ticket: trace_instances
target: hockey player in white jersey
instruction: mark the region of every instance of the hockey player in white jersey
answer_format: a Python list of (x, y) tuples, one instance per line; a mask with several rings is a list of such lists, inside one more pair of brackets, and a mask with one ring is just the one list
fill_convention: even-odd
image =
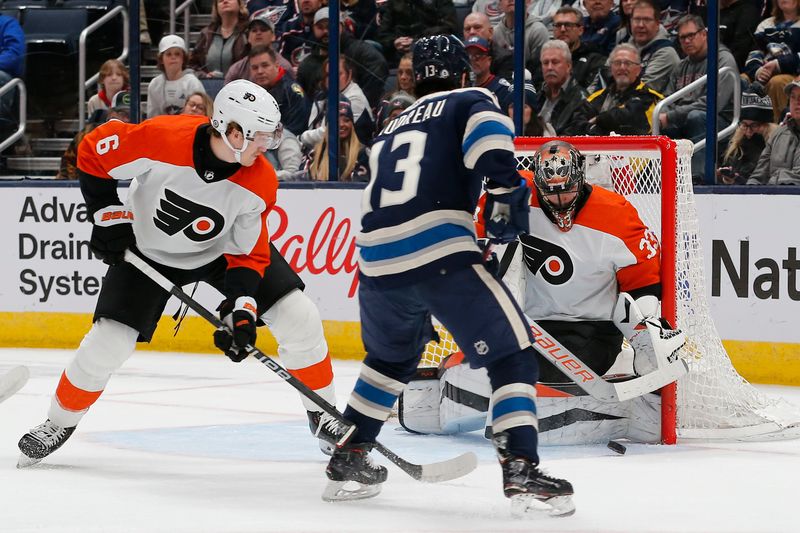
[[(487, 368), (494, 401), (493, 438), (503, 473), (503, 491), (522, 512), (538, 506), (557, 516), (574, 513), (571, 483), (544, 474), (538, 467), (535, 385), (538, 370), (532, 347), (533, 338), (522, 314), (503, 284), (491, 275), (483, 263), (472, 219), (484, 176), (487, 180), (487, 232), (496, 242), (507, 242), (527, 230), (529, 189), (516, 171), (513, 150), (513, 124), (501, 113), (494, 95), (481, 88), (463, 88), (470, 65), (462, 43), (450, 35), (421, 38), (412, 49), (418, 101), (384, 126), (374, 142), (370, 158), (371, 178), (362, 201), (362, 230), (358, 236), (360, 277), (359, 298), (363, 341), (367, 354), (344, 416), (358, 426), (349, 444), (335, 451), (326, 470), (330, 482), (323, 496), (328, 501), (376, 496), (387, 475), (385, 467), (373, 465), (367, 456), (404, 385), (412, 378), (426, 342), (433, 336), (431, 313), (449, 326), (473, 366)], [(358, 490), (347, 489), (347, 482), (359, 483)]]
[[(558, 140), (544, 144), (534, 156), (533, 175), (528, 175), (537, 193), (531, 198), (530, 231), (499, 252), (508, 268), (503, 278), (527, 315), (601, 376), (609, 371), (618, 357), (624, 336), (633, 347), (633, 372), (640, 376), (654, 371), (685, 342), (685, 335), (672, 329), (659, 315), (660, 285), (660, 250), (657, 238), (642, 222), (636, 210), (622, 195), (585, 183), (583, 156), (571, 145)], [(583, 444), (625, 437), (644, 442), (658, 442), (660, 434), (659, 395), (649, 394), (622, 403), (604, 403), (591, 398), (539, 354), (541, 383), (537, 386), (540, 442), (550, 444)], [(405, 391), (398, 410), (402, 425), (412, 431), (424, 433), (449, 433), (483, 429), (490, 403), (490, 388), (485, 373), (462, 364), (463, 356), (457, 352), (442, 364), (438, 373), (422, 370)]]
[[(129, 248), (178, 286), (205, 281), (226, 296), (220, 307), (221, 317), (230, 322), (232, 335), (220, 330), (214, 333), (214, 343), (235, 363), (246, 358), (245, 346), (255, 344), (257, 321), (265, 322), (279, 343), (279, 353), (286, 368), (330, 403), (335, 403), (330, 360), (317, 308), (302, 291), (303, 283), (269, 241), (266, 219), (276, 200), (277, 180), (275, 172), (261, 153), (280, 142), (280, 113), (274, 99), (262, 88), (244, 79), (227, 84), (216, 96), (212, 121), (203, 116), (162, 116), (134, 125), (111, 120), (85, 137), (77, 152), (81, 190), (93, 222), (90, 250), (109, 265), (95, 310), (93, 325), (60, 378), (46, 420), (19, 439), (20, 467), (36, 463), (60, 447), (71, 436), (80, 420), (103, 391), (112, 374), (129, 358), (138, 342), (149, 342), (170, 295), (136, 267), (124, 261), (124, 252)], [(309, 399), (302, 397), (313, 431), (327, 432), (331, 423)], [(119, 199), (116, 186), (117, 180), (134, 179), (125, 206)]]

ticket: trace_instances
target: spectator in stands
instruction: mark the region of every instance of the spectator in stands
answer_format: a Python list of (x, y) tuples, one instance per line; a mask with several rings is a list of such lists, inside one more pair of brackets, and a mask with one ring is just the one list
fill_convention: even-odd
[(340, 5), (340, 10), (347, 32), (357, 39), (371, 41), (377, 44), (378, 30), (378, 10), (375, 0), (341, 0)]
[(664, 97), (640, 80), (641, 66), (639, 53), (636, 47), (628, 43), (621, 43), (614, 48), (610, 57), (612, 81), (609, 86), (592, 94), (585, 99), (574, 118), (576, 125), (574, 134), (599, 135), (606, 136), (614, 133), (622, 135), (646, 135), (651, 133), (654, 107)]
[(746, 183), (750, 185), (766, 184), (775, 185), (800, 185), (800, 130), (800, 81), (794, 81), (785, 86), (789, 104), (789, 116), (775, 131), (773, 135), (767, 139), (766, 145), (759, 158), (755, 168)]
[(412, 44), (418, 37), (440, 34), (455, 34), (458, 27), (456, 13), (452, 0), (393, 0), (384, 4), (378, 31), (378, 41), (381, 45), (390, 67), (396, 67), (401, 57), (411, 51)]
[(759, 7), (752, 0), (720, 0), (719, 24), (720, 28), (719, 40), (728, 47), (734, 58), (740, 71), (744, 72), (746, 59), (750, 50), (754, 50), (757, 46), (754, 37), (760, 18)]
[[(549, 38), (549, 33), (546, 27), (537, 19), (526, 12), (525, 23), (525, 51), (524, 55), (526, 68), (531, 72), (535, 72), (540, 68), (539, 61), (539, 56), (542, 46)], [(504, 14), (502, 21), (494, 26), (494, 39), (502, 49), (514, 52), (514, 22), (515, 4), (514, 0), (500, 0), (499, 5)], [(526, 6), (530, 6), (531, 0), (526, 0)]]
[(751, 175), (768, 141), (779, 126), (773, 122), (773, 115), (772, 104), (769, 97), (746, 91), (741, 95), (741, 108), (739, 125), (721, 159), (720, 166), (717, 171), (717, 183), (729, 185), (743, 185)]
[(293, 68), (292, 74), (296, 75), (298, 67), (304, 58), (312, 51), (315, 40), (313, 32), (313, 27), (315, 14), (322, 6), (322, 0), (299, 0), (299, 12), (287, 22), (284, 30), (280, 37), (280, 53), (289, 61)]
[(165, 35), (159, 43), (157, 62), (157, 66), (161, 73), (149, 82), (147, 90), (147, 117), (151, 118), (156, 116), (168, 114), (179, 114), (183, 109), (188, 95), (194, 92), (205, 92), (203, 85), (194, 74), (192, 70), (187, 68), (187, 50), (183, 38), (175, 35)]
[(275, 99), (278, 104), (284, 129), (291, 131), (295, 136), (299, 136), (307, 127), (308, 111), (302, 88), (291, 77), (284, 69), (277, 64), (277, 53), (271, 46), (259, 45), (252, 48), (249, 53), (251, 74), (250, 79), (267, 90)]
[(642, 66), (642, 80), (658, 92), (663, 93), (670, 79), (672, 72), (680, 61), (679, 57), (666, 30), (659, 22), (661, 13), (653, 0), (638, 0), (633, 8), (631, 19), (632, 42), (639, 49)]
[(375, 134), (379, 133), (380, 131), (387, 123), (413, 104), (417, 100), (414, 96), (404, 91), (397, 91), (389, 96), (380, 107), (376, 119), (376, 129)]
[(480, 37), (491, 43), (490, 54), (492, 58), (492, 73), (506, 79), (510, 79), (513, 74), (514, 65), (513, 60), (513, 54), (508, 50), (498, 45), (493, 38), (494, 30), (489, 18), (485, 13), (479, 12), (472, 12), (466, 16), (463, 22), (463, 31), (464, 39), (466, 40), (472, 37)]
[[(555, 132), (550, 129), (546, 129), (546, 126), (538, 115), (534, 111), (537, 104), (537, 95), (534, 86), (530, 83), (524, 83), (524, 103), (522, 120), (523, 124), (522, 136), (556, 136)], [(514, 116), (513, 93), (508, 96), (506, 101), (507, 107), (507, 113), (513, 120)]]
[(783, 89), (800, 71), (799, 59), (800, 49), (800, 2), (796, 0), (774, 0), (772, 16), (762, 21), (756, 28), (755, 39), (757, 46), (748, 56), (745, 66), (745, 73), (751, 82), (757, 82), (764, 86), (773, 104), (775, 121), (780, 123), (787, 101), (786, 93)]
[(306, 173), (299, 172), (303, 161), (303, 156), (300, 143), (297, 137), (289, 131), (284, 129), (281, 138), (280, 143), (277, 148), (265, 151), (265, 156), (272, 165), (276, 172), (277, 177), (279, 181), (288, 181), (300, 179), (307, 179)]
[[(385, 59), (379, 51), (373, 46), (355, 38), (347, 32), (342, 31), (343, 26), (340, 22), (340, 54), (349, 58), (353, 68), (354, 80), (361, 87), (369, 102), (370, 107), (375, 107), (380, 103), (388, 73), (388, 66)], [(318, 10), (314, 16), (312, 47), (309, 54), (303, 61), (297, 71), (297, 80), (309, 96), (313, 96), (319, 88), (322, 75), (322, 66), (327, 57), (329, 38), (329, 9), (325, 7)]]
[(613, 0), (584, 0), (584, 6), (588, 14), (584, 20), (584, 30), (581, 40), (594, 45), (605, 55), (609, 55), (616, 43), (616, 33), (620, 25), (621, 20), (618, 14), (611, 11), (614, 6)]
[(251, 17), (262, 10), (268, 16), (277, 37), (280, 36), (289, 20), (297, 14), (295, 0), (248, 0), (246, 4), (247, 9)]
[(339, 153), (338, 178), (331, 179), (329, 173), (328, 137), (326, 133), (318, 144), (314, 147), (308, 167), (308, 178), (317, 181), (369, 181), (369, 175), (366, 151), (355, 132), (352, 109), (347, 98), (342, 96), (339, 103)]
[(413, 96), (415, 93), (415, 81), (412, 63), (412, 54), (408, 53), (401, 58), (396, 73), (396, 91), (402, 91)]
[(189, 95), (181, 113), (187, 115), (202, 115), (211, 118), (213, 114), (213, 101), (208, 94), (202, 91), (198, 91)]
[(537, 96), (536, 113), (557, 135), (571, 135), (574, 127), (573, 117), (588, 93), (571, 77), (571, 53), (567, 44), (559, 40), (549, 40), (541, 48), (540, 59), (543, 72), (544, 82), (542, 90)]
[[(695, 15), (686, 15), (677, 22), (678, 39), (685, 56), (674, 70), (667, 85), (666, 94), (672, 94), (705, 75), (707, 71), (707, 33), (702, 19)], [(681, 138), (689, 139), (695, 142), (705, 137), (707, 112), (706, 95), (706, 87), (704, 86), (685, 95), (669, 105), (666, 112), (661, 112), (658, 118), (662, 133), (676, 139)], [(733, 111), (733, 88), (731, 83), (718, 83), (717, 96), (717, 128), (722, 129), (731, 123)], [(718, 52), (718, 69), (729, 67), (733, 69), (738, 80), (738, 69), (731, 52), (722, 44)], [(704, 175), (704, 150), (694, 152), (692, 159), (692, 174), (699, 179)]]
[[(581, 87), (588, 88), (592, 83), (608, 57), (592, 43), (582, 40), (583, 28), (584, 21), (581, 12), (576, 8), (569, 6), (564, 6), (557, 10), (553, 16), (553, 38), (566, 42), (572, 54), (572, 76)], [(538, 82), (538, 78), (534, 76), (534, 83)]]
[(496, 76), (491, 73), (491, 65), (492, 59), (490, 53), (490, 45), (486, 40), (480, 37), (472, 37), (466, 40), (465, 47), (468, 56), (474, 79), (473, 86), (487, 89), (497, 97), (498, 102), (505, 102), (508, 95), (512, 90), (510, 83), (504, 78)]
[(195, 70), (198, 77), (203, 78), (224, 78), (226, 72), (231, 65), (246, 55), (247, 42), (245, 33), (248, 23), (249, 16), (243, 0), (215, 0), (212, 9), (212, 21), (200, 31), (200, 36), (191, 54), (188, 65)]
[(105, 109), (98, 109), (86, 124), (83, 130), (77, 133), (61, 158), (59, 170), (55, 179), (68, 180), (78, 180), (77, 155), (77, 149), (84, 136), (91, 132), (95, 128), (108, 120), (115, 119), (124, 122), (130, 122), (131, 101), (130, 94), (126, 91), (119, 91), (113, 97), (109, 107)]
[[(475, 0), (472, 6), (472, 13), (478, 13), (485, 14), (492, 25), (493, 26), (502, 21), (504, 14), (499, 4), (501, 0)], [(467, 38), (466, 33), (463, 37)]]
[(553, 17), (558, 10), (566, 4), (570, 4), (570, 0), (535, 0), (531, 6), (528, 9), (529, 14), (539, 19), (552, 35), (553, 27)]
[[(374, 130), (374, 121), (372, 112), (364, 94), (360, 87), (353, 78), (353, 64), (346, 56), (340, 56), (339, 71), (339, 82), (340, 96), (346, 98), (357, 132), (364, 145), (370, 141)], [(321, 83), (320, 89), (311, 108), (308, 121), (309, 128), (299, 136), (300, 144), (309, 149), (318, 143), (326, 133), (326, 126), (328, 95), (328, 76), (329, 66), (326, 58), (323, 68), (324, 76)]]
[(97, 94), (93, 95), (87, 103), (87, 116), (90, 117), (98, 110), (108, 110), (115, 95), (119, 92), (128, 89), (130, 84), (129, 72), (126, 66), (118, 59), (109, 59), (102, 64), (99, 70), (98, 77), (98, 81), (100, 88)]
[[(247, 53), (255, 46), (262, 45), (273, 46), (276, 38), (275, 31), (275, 27), (272, 21), (272, 16), (268, 9), (263, 9), (252, 14), (246, 31), (247, 39)], [(247, 55), (230, 66), (225, 76), (225, 83), (238, 79), (249, 79), (250, 72), (249, 65), (249, 58)], [(291, 65), (283, 56), (278, 55), (278, 64), (286, 70), (291, 71)]]
[(615, 41), (617, 44), (631, 41), (631, 21), (632, 11), (634, 6), (638, 0), (620, 0), (620, 10), (619, 8), (620, 23), (616, 31)]

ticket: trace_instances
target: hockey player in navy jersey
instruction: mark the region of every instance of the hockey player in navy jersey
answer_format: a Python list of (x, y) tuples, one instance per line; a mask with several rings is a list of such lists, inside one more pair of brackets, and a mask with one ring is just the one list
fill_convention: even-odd
[[(435, 315), (451, 331), (473, 366), (486, 368), (492, 385), (494, 442), (502, 469), (504, 493), (517, 509), (542, 508), (554, 516), (574, 513), (571, 483), (544, 475), (538, 466), (535, 391), (538, 370), (530, 329), (509, 291), (485, 266), (476, 239), (473, 217), (484, 177), (488, 194), (485, 219), (488, 236), (496, 242), (507, 242), (528, 229), (529, 189), (515, 168), (512, 122), (501, 113), (494, 95), (481, 88), (464, 88), (469, 65), (463, 44), (451, 35), (421, 38), (413, 48), (413, 67), (420, 99), (388, 123), (375, 139), (370, 156), (371, 179), (362, 199), (362, 232), (358, 235), (360, 278), (359, 294), (362, 336), (367, 354), (344, 415), (358, 426), (349, 444), (335, 452), (325, 471), (330, 481), (322, 497), (328, 501), (376, 496), (387, 477), (387, 470), (370, 462), (368, 454), (404, 385), (413, 377), (425, 344), (434, 336), (430, 315)], [(357, 490), (347, 490), (345, 482), (358, 482)]]
[[(635, 207), (618, 193), (585, 183), (585, 158), (573, 145), (559, 139), (543, 144), (533, 156), (534, 172), (522, 171), (535, 187), (529, 218), (530, 230), (499, 252), (507, 269), (502, 278), (526, 315), (602, 377), (614, 366), (619, 380), (652, 373), (666, 364), (670, 356), (685, 342), (685, 335), (660, 318), (661, 281), (660, 246), (656, 236), (642, 221)], [(621, 402), (603, 402), (593, 399), (541, 355), (537, 400), (541, 443), (553, 445), (604, 443), (617, 438), (628, 438), (637, 442), (660, 443), (660, 397), (656, 392)], [(441, 363), (435, 375), (422, 369), (403, 394), (399, 414), (402, 426), (415, 433), (446, 434), (484, 429), (492, 389), (484, 371), (463, 365), (463, 354), (456, 352)], [(630, 342), (633, 361), (615, 365), (624, 337)], [(478, 235), (483, 233), (479, 220)]]

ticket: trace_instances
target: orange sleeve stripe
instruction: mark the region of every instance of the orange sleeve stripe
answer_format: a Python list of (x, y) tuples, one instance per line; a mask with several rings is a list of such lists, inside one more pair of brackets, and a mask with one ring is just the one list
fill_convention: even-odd
[(56, 397), (60, 405), (65, 409), (71, 411), (80, 412), (89, 408), (99, 397), (103, 391), (87, 391), (79, 388), (71, 383), (64, 372), (61, 377), (56, 392)]
[(298, 369), (286, 369), (290, 374), (298, 379), (311, 389), (315, 390), (323, 388), (331, 384), (333, 379), (333, 374), (329, 352), (322, 361), (304, 368)]

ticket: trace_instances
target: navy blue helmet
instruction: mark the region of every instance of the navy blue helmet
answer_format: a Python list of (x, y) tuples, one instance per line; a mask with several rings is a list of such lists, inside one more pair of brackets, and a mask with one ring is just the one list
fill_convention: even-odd
[(414, 44), (412, 61), (416, 82), (432, 79), (450, 79), (460, 86), (462, 74), (471, 70), (469, 59), (463, 44), (459, 39), (452, 35), (435, 35), (421, 38)]

